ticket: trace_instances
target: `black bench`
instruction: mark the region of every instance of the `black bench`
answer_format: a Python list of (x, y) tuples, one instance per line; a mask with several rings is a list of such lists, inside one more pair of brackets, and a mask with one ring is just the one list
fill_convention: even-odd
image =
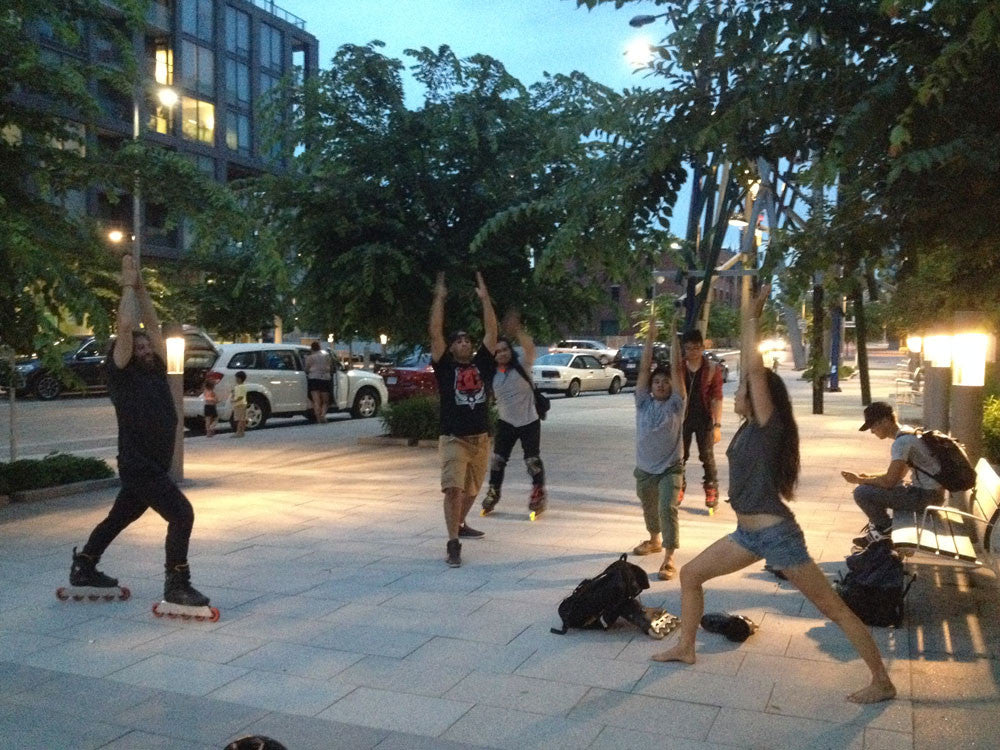
[(1000, 539), (994, 535), (1000, 516), (1000, 478), (985, 459), (980, 459), (976, 468), (977, 481), (970, 498), (970, 512), (946, 506), (928, 506), (922, 513), (893, 511), (892, 541), (898, 551), (913, 562), (919, 562), (924, 559), (929, 562), (951, 561), (970, 566), (981, 566), (986, 562), (997, 571), (997, 557), (994, 547)]

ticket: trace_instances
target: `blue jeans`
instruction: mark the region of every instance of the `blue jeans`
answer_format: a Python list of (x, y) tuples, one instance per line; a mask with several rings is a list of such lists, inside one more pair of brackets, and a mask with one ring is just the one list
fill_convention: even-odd
[(764, 558), (767, 564), (777, 570), (795, 567), (810, 562), (811, 558), (806, 547), (803, 532), (794, 519), (787, 518), (776, 524), (757, 530), (750, 530), (737, 526), (736, 531), (729, 535), (729, 539), (760, 558)]
[(891, 530), (892, 522), (887, 510), (894, 510), (920, 512), (929, 505), (934, 504), (943, 499), (940, 491), (923, 489), (914, 485), (900, 485), (890, 488), (886, 488), (869, 485), (858, 485), (853, 492), (855, 502), (868, 518), (870, 525), (881, 531)]

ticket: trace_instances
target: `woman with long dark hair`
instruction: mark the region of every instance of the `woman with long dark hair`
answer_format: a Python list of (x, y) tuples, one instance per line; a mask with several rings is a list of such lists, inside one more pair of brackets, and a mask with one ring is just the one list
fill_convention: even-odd
[(808, 554), (801, 530), (785, 500), (792, 500), (800, 469), (798, 432), (787, 390), (779, 375), (765, 368), (757, 346), (757, 320), (771, 288), (765, 285), (753, 301), (751, 315), (743, 319), (741, 382), (735, 396), (735, 412), (744, 419), (726, 452), (729, 462), (729, 499), (737, 518), (737, 530), (709, 546), (680, 570), (682, 596), (679, 641), (669, 650), (653, 655), (653, 660), (695, 663), (696, 634), (704, 609), (703, 584), (710, 579), (738, 571), (764, 558), (773, 570), (780, 570), (820, 611), (840, 627), (872, 673), (871, 684), (847, 696), (854, 703), (871, 703), (893, 698), (896, 693), (870, 631), (847, 606)]

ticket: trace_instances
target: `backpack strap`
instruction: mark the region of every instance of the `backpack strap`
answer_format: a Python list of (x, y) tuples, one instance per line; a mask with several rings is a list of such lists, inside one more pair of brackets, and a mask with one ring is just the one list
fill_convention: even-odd
[(555, 628), (550, 628), (550, 633), (564, 635), (568, 632), (568, 626), (564, 623), (561, 629)]

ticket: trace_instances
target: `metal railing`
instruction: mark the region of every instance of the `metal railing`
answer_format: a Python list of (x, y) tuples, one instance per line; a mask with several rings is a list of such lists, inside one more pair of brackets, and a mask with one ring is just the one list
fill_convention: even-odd
[(305, 20), (289, 12), (278, 6), (271, 0), (250, 0), (254, 5), (265, 10), (271, 14), (301, 29), (305, 30)]

